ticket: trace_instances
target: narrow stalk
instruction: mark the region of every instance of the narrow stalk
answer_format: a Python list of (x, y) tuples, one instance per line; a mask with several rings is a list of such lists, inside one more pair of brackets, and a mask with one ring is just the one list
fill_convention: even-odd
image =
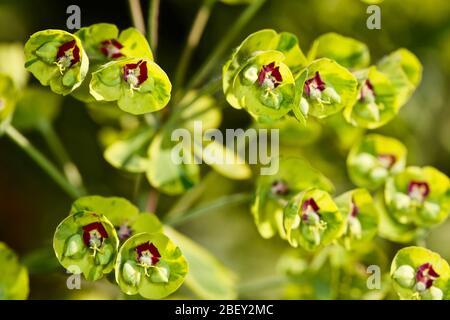
[(62, 167), (65, 175), (67, 179), (71, 184), (80, 189), (84, 190), (82, 179), (81, 175), (77, 167), (71, 160), (63, 144), (50, 123), (46, 122), (40, 124), (38, 128), (40, 132), (46, 141), (51, 151), (56, 159)]
[(150, 45), (153, 52), (153, 54), (156, 58), (156, 54), (158, 43), (158, 34), (159, 16), (160, 4), (160, 0), (150, 0), (150, 2), (148, 14), (148, 30), (147, 34)]
[(53, 180), (56, 183), (70, 196), (75, 199), (83, 195), (83, 191), (72, 185), (46, 157), (29, 142), (29, 140), (13, 127), (9, 125), (6, 129), (6, 134), (10, 139), (33, 159)]
[(194, 51), (198, 45), (201, 38), (205, 29), (207, 23), (210, 17), (211, 11), (213, 7), (217, 0), (204, 0), (202, 5), (198, 11), (193, 23), (180, 59), (176, 70), (174, 86), (178, 88), (182, 86), (184, 82), (187, 69), (191, 60), (192, 55)]
[(256, 0), (249, 5), (241, 15), (231, 26), (227, 34), (220, 40), (218, 44), (206, 60), (206, 61), (195, 74), (187, 87), (186, 92), (202, 83), (212, 70), (216, 66), (218, 65), (219, 61), (232, 43), (241, 30), (252, 18), (260, 8), (264, 4), (266, 0)]
[(234, 205), (241, 204), (249, 202), (252, 198), (252, 194), (246, 193), (237, 193), (239, 194), (226, 195), (212, 201), (202, 206), (197, 207), (179, 214), (175, 217), (171, 219), (167, 219), (166, 224), (173, 226), (178, 225), (191, 220), (198, 217), (211, 213), (217, 212), (217, 209), (219, 209), (229, 205)]
[(131, 14), (133, 24), (135, 27), (137, 29), (143, 34), (145, 35), (145, 26), (140, 0), (128, 0), (129, 5), (129, 9)]

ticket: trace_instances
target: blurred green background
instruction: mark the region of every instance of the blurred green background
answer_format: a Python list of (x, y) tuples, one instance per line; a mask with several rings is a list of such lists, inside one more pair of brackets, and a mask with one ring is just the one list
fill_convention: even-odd
[[(386, 54), (400, 47), (406, 47), (418, 56), (424, 67), (423, 81), (417, 91), (395, 120), (377, 131), (400, 139), (409, 148), (408, 164), (433, 165), (450, 176), (450, 0), (385, 0), (381, 5), (381, 30), (367, 30), (367, 4), (359, 0), (269, 0), (233, 43), (235, 46), (250, 33), (263, 28), (271, 28), (296, 34), (305, 53), (316, 37), (326, 32), (335, 32), (355, 38), (369, 45), (373, 63)], [(60, 267), (58, 272), (49, 272), (57, 262), (51, 251), (51, 241), (56, 225), (66, 216), (72, 201), (20, 150), (5, 137), (0, 137), (0, 238), (16, 251), (31, 267), (30, 298), (116, 298), (120, 296), (118, 289), (105, 280), (94, 284), (83, 283), (83, 290), (69, 291), (65, 285), (66, 276)], [(263, 240), (257, 232), (247, 205), (228, 207), (214, 214), (183, 225), (180, 230), (207, 248), (238, 275), (240, 284), (244, 285), (260, 278), (273, 276), (276, 272), (278, 258), (288, 247), (279, 239)], [(82, 103), (67, 96), (55, 123), (56, 129), (75, 163), (79, 166), (89, 192), (93, 194), (121, 196), (131, 198), (133, 193), (134, 177), (114, 169), (103, 159), (101, 146), (96, 138), (100, 127), (92, 119)], [(100, 22), (115, 23), (122, 29), (132, 25), (126, 1), (52, 1), (0, 0), (0, 42), (25, 42), (32, 33), (47, 28), (66, 29), (66, 7), (71, 4), (80, 5), (82, 26)], [(161, 0), (158, 64), (172, 76), (188, 32), (201, 0)], [(196, 70), (211, 50), (217, 44), (244, 7), (218, 3), (215, 7), (203, 38), (193, 58), (189, 73)], [(339, 193), (351, 187), (345, 172), (345, 153), (334, 152), (332, 158), (311, 161), (335, 182)], [(204, 184), (205, 191), (198, 202), (207, 201), (217, 196), (242, 190), (252, 190), (252, 181), (238, 184), (210, 172)], [(432, 231), (427, 245), (450, 261), (450, 221)], [(245, 127), (251, 122), (247, 114), (228, 107), (224, 112), (223, 128)], [(241, 297), (262, 298), (284, 298), (286, 292), (278, 285), (268, 289), (243, 292)], [(39, 134), (31, 132), (26, 135), (38, 148), (51, 157), (49, 150)], [(168, 210), (174, 199), (162, 197), (156, 214), (162, 214)], [(46, 265), (32, 264), (37, 250), (48, 257)], [(317, 145), (325, 149), (337, 139), (330, 134)], [(179, 297), (191, 297), (190, 293), (183, 289), (175, 295)], [(385, 248), (390, 258), (397, 247), (390, 245)], [(141, 1), (146, 12), (148, 1)], [(220, 73), (221, 65), (216, 65), (216, 74)], [(30, 76), (30, 83), (37, 84)]]

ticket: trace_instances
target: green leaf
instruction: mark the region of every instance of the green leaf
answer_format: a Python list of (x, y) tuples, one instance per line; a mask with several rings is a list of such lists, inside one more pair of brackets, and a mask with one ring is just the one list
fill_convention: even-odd
[[(345, 220), (335, 203), (328, 192), (314, 188), (299, 193), (290, 199), (284, 210), (283, 220), (283, 224), (286, 231), (286, 237), (290, 244), (294, 247), (300, 246), (309, 251), (313, 251), (329, 244), (340, 237), (344, 231), (345, 225)], [(309, 207), (304, 203), (313, 199), (318, 206), (318, 210), (310, 215), (308, 213)]]
[(166, 227), (165, 231), (175, 242), (179, 244), (189, 264), (189, 271), (185, 283), (200, 299), (225, 300), (229, 300), (237, 298), (236, 281), (236, 276), (229, 270), (210, 253), (192, 240), (171, 228)]
[(421, 81), (422, 75), (422, 65), (416, 56), (406, 49), (402, 48), (393, 52), (385, 57), (377, 64), (380, 71), (384, 72), (394, 85), (397, 93), (397, 109), (400, 109), (409, 99)]
[(148, 166), (147, 151), (150, 140), (155, 133), (155, 129), (148, 127), (143, 128), (139, 128), (131, 132), (123, 139), (118, 140), (109, 146), (104, 153), (104, 157), (108, 163), (110, 163), (114, 168), (136, 173), (145, 172)]
[(315, 40), (308, 54), (309, 59), (324, 58), (328, 58), (334, 60), (341, 65), (347, 68), (355, 69), (368, 67), (370, 60), (370, 54), (367, 45), (353, 38), (347, 37), (331, 32), (322, 35)]
[(25, 130), (38, 129), (42, 124), (52, 123), (57, 116), (59, 112), (62, 101), (62, 97), (40, 87), (26, 87), (21, 93), (18, 99), (13, 119), (13, 125), (20, 130)]
[(180, 155), (180, 163), (176, 163), (174, 160), (174, 149), (175, 145), (172, 141), (168, 141), (168, 137), (163, 134), (157, 134), (153, 140), (148, 150), (149, 163), (146, 174), (150, 184), (159, 190), (170, 195), (174, 195), (183, 193), (199, 182), (199, 165), (195, 163), (191, 154), (191, 150), (184, 149)]
[(407, 151), (405, 146), (398, 140), (388, 137), (375, 134), (369, 134), (364, 137), (357, 143), (353, 146), (348, 155), (347, 160), (347, 168), (350, 178), (357, 186), (374, 190), (382, 186), (388, 177), (403, 170), (405, 166)]
[(29, 280), (27, 268), (21, 265), (15, 252), (4, 243), (0, 242), (0, 291), (0, 300), (23, 300), (27, 299), (29, 292)]
[(286, 201), (291, 197), (300, 192), (310, 188), (316, 187), (331, 192), (334, 190), (334, 186), (324, 175), (314, 168), (305, 159), (290, 157), (281, 157), (272, 161), (279, 161), (279, 171), (274, 175), (261, 175), (258, 179), (255, 194), (255, 198), (251, 209), (257, 227), (259, 232), (263, 238), (272, 238), (277, 231), (283, 239), (286, 237), (283, 225), (283, 206), (280, 201)]
[(378, 229), (379, 213), (369, 192), (365, 189), (353, 189), (335, 198), (336, 203), (345, 220), (345, 229), (342, 240), (346, 248), (350, 248), (355, 243), (359, 243), (371, 241), (377, 233)]
[[(164, 71), (155, 63), (147, 58), (132, 58), (109, 62), (92, 74), (92, 79), (90, 83), (90, 92), (97, 101), (118, 101), (118, 106), (123, 110), (132, 114), (142, 114), (157, 111), (165, 107), (170, 100), (171, 84), (169, 79)], [(124, 78), (124, 74), (126, 66), (135, 65), (139, 63), (145, 64), (147, 71), (147, 79), (136, 85), (127, 83)], [(140, 72), (145, 73), (141, 67)]]
[(17, 94), (14, 84), (11, 78), (4, 74), (0, 73), (0, 136), (1, 136), (6, 127), (10, 122), (14, 111), (17, 98), (16, 96)]
[[(89, 59), (82, 46), (81, 40), (77, 37), (65, 31), (49, 29), (37, 32), (32, 35), (25, 45), (25, 56), (26, 60), (25, 67), (29, 71), (39, 80), (42, 85), (46, 86), (50, 85), (51, 90), (56, 93), (64, 95), (70, 94), (74, 90), (79, 87), (86, 76), (89, 68)], [(66, 61), (57, 57), (58, 50), (65, 44), (75, 40), (75, 44), (72, 51), (69, 50), (65, 52), (72, 52), (70, 60)], [(79, 61), (75, 61), (75, 50), (79, 50)]]
[[(319, 75), (321, 79), (325, 84), (325, 90), (311, 90), (309, 96), (305, 89), (303, 92), (303, 96), (307, 101), (309, 105), (309, 114), (318, 118), (324, 118), (336, 113), (349, 106), (355, 103), (357, 91), (357, 80), (348, 70), (332, 60), (326, 58), (322, 58), (312, 62), (312, 63), (307, 66), (308, 81), (312, 81), (316, 75)], [(305, 87), (307, 86), (305, 81)]]
[[(139, 294), (143, 297), (149, 299), (162, 299), (174, 292), (181, 286), (188, 271), (188, 265), (180, 249), (167, 237), (160, 233), (149, 234), (147, 233), (141, 233), (133, 236), (126, 241), (120, 249), (115, 266), (116, 272), (116, 281), (123, 292), (129, 295)], [(138, 255), (137, 247), (147, 243), (155, 247), (159, 253), (160, 257), (157, 262), (149, 263)], [(154, 257), (153, 253), (150, 254)]]
[[(70, 215), (59, 224), (55, 232), (53, 242), (53, 247), (56, 255), (61, 265), (71, 271), (78, 270), (83, 273), (86, 279), (91, 281), (99, 279), (113, 270), (115, 258), (118, 250), (119, 240), (113, 225), (104, 215), (90, 211), (80, 211)], [(83, 236), (85, 233), (89, 236), (89, 232), (82, 228), (88, 226), (94, 223), (99, 223), (105, 230), (108, 236), (102, 239), (96, 246), (84, 243)]]
[[(411, 166), (387, 180), (385, 190), (385, 199), (388, 211), (399, 223), (406, 224), (412, 223), (421, 227), (429, 227), (437, 225), (443, 222), (448, 217), (450, 210), (450, 180), (445, 174), (432, 167), (415, 167)], [(426, 183), (428, 188), (427, 194), (417, 197), (411, 188), (413, 183)]]
[[(449, 293), (450, 269), (449, 264), (438, 254), (431, 251), (425, 248), (412, 246), (404, 248), (398, 251), (392, 262), (390, 272), (394, 289), (401, 299), (414, 300), (446, 300), (450, 299)], [(423, 268), (425, 264), (430, 264), (435, 272), (439, 275), (432, 283), (431, 287), (425, 289), (424, 286), (416, 275), (420, 273), (419, 267)]]

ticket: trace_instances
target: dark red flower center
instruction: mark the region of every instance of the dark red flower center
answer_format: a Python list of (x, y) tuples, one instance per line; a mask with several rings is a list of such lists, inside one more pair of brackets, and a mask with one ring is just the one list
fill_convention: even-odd
[(325, 82), (322, 80), (320, 75), (318, 71), (316, 71), (315, 76), (305, 81), (304, 87), (304, 91), (307, 96), (310, 97), (313, 90), (314, 91), (318, 90), (321, 92), (325, 90), (326, 86), (325, 87)]
[(411, 181), (408, 186), (408, 195), (413, 199), (417, 200), (421, 202), (427, 197), (430, 191), (429, 185), (427, 182), (421, 181)]
[(368, 78), (367, 80), (365, 80), (361, 88), (359, 95), (359, 101), (362, 102), (366, 101), (371, 102), (375, 97), (376, 96), (374, 88), (372, 84)]
[(63, 70), (67, 68), (69, 68), (80, 61), (80, 50), (76, 44), (76, 40), (72, 40), (70, 41), (65, 43), (61, 45), (58, 49), (57, 56), (56, 54), (57, 63), (61, 68)]
[(277, 180), (273, 182), (271, 188), (271, 192), (276, 195), (285, 195), (289, 193), (289, 188), (286, 182), (282, 180)]
[(419, 267), (417, 272), (416, 274), (416, 278), (417, 284), (419, 291), (422, 291), (429, 288), (433, 285), (434, 280), (440, 276), (433, 268), (433, 266), (429, 263), (424, 263)]
[(98, 248), (102, 245), (104, 240), (108, 238), (108, 234), (102, 223), (98, 222), (94, 222), (89, 224), (82, 227), (83, 231), (83, 240), (86, 246), (93, 248)]
[(136, 63), (126, 64), (123, 69), (124, 71), (124, 78), (127, 83), (129, 83), (132, 88), (136, 88), (140, 85), (147, 80), (148, 76), (147, 65), (146, 61), (140, 60), (140, 61)]
[(136, 258), (139, 263), (147, 267), (155, 265), (160, 260), (161, 256), (159, 252), (159, 251), (154, 244), (149, 242), (146, 242), (137, 246), (135, 249), (137, 253), (137, 258)]
[(315, 218), (320, 218), (319, 209), (319, 207), (316, 202), (313, 198), (308, 198), (310, 199), (305, 200), (302, 205), (302, 220), (306, 222), (316, 222), (314, 221), (309, 221)]
[(118, 227), (116, 227), (116, 229), (118, 236), (121, 241), (125, 240), (131, 236), (132, 234), (132, 230), (127, 223), (124, 223)]
[(262, 67), (259, 72), (258, 76), (258, 80), (257, 80), (259, 85), (271, 89), (276, 88), (282, 81), (282, 77), (279, 68), (279, 66), (275, 66), (275, 62), (271, 63), (263, 66)]
[(384, 168), (389, 169), (395, 164), (396, 160), (396, 156), (392, 154), (379, 154), (377, 158), (381, 163)]
[(105, 56), (109, 59), (114, 59), (119, 58), (124, 56), (120, 51), (123, 47), (123, 46), (118, 40), (114, 39), (111, 39), (101, 42), (100, 50), (104, 56)]

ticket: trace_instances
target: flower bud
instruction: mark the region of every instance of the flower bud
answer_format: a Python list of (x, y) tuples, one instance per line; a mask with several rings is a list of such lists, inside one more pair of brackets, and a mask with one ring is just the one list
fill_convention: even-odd
[(153, 271), (150, 277), (150, 279), (152, 282), (159, 283), (166, 283), (169, 281), (169, 277), (170, 273), (169, 268), (161, 263), (160, 265), (153, 268)]
[(71, 257), (81, 252), (84, 248), (84, 244), (82, 238), (79, 234), (75, 234), (72, 236), (67, 240), (66, 249), (64, 253), (64, 256)]
[(412, 288), (415, 282), (415, 269), (408, 265), (402, 265), (394, 272), (393, 277), (396, 280), (399, 285), (405, 288)]
[(421, 295), (422, 299), (427, 300), (442, 300), (443, 298), (443, 293), (441, 289), (437, 287), (433, 286), (432, 285), (429, 289), (422, 292), (421, 291)]
[(136, 287), (137, 286), (138, 286), (141, 280), (141, 273), (138, 268), (138, 267), (134, 261), (130, 260), (128, 260), (123, 266), (123, 277), (125, 281), (126, 282), (131, 285)]
[(331, 100), (331, 102), (336, 103), (341, 103), (341, 98), (339, 94), (337, 93), (335, 89), (329, 86), (325, 88), (325, 89), (322, 93), (323, 95)]

